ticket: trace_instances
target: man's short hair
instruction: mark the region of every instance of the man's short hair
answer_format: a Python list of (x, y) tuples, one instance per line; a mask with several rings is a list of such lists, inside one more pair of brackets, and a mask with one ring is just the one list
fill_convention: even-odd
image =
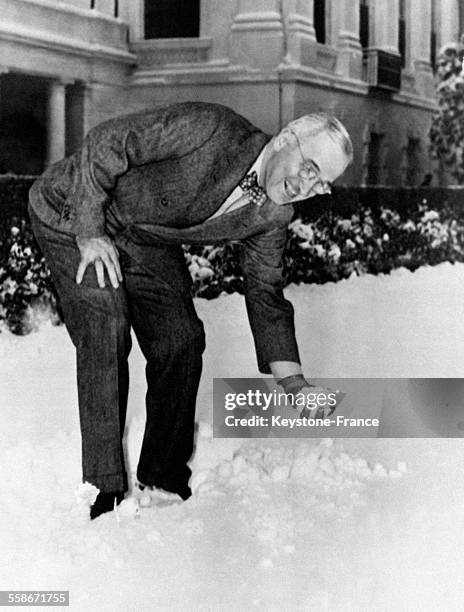
[(351, 139), (345, 127), (335, 116), (322, 112), (318, 112), (302, 116), (290, 122), (287, 127), (295, 131), (302, 138), (316, 135), (321, 132), (327, 132), (330, 137), (338, 143), (350, 163), (353, 158), (353, 147)]

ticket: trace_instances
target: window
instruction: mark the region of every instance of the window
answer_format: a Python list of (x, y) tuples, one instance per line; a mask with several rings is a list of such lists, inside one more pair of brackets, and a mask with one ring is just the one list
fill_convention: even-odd
[(360, 0), (360, 33), (359, 31), (360, 38), (360, 42), (363, 49), (369, 47), (369, 0)]
[(437, 46), (437, 17), (436, 6), (434, 0), (432, 0), (431, 5), (431, 27), (430, 50), (430, 62), (432, 67), (435, 73), (436, 68), (436, 64), (437, 56), (436, 58)]
[(199, 36), (200, 16), (200, 0), (145, 0), (144, 9), (145, 39), (163, 38), (187, 38)]
[(314, 0), (314, 13), (313, 18), (316, 37), (317, 42), (325, 45), (326, 39), (326, 11), (325, 0)]
[(404, 69), (406, 65), (406, 17), (405, 0), (400, 0), (399, 9), (399, 18), (398, 41), (398, 47), (401, 58), (401, 65)]
[(36, 175), (42, 173), (45, 168), (46, 159), (48, 120), (48, 81), (32, 75), (9, 73), (0, 75), (0, 85), (2, 92), (0, 103), (0, 173), (31, 174)]

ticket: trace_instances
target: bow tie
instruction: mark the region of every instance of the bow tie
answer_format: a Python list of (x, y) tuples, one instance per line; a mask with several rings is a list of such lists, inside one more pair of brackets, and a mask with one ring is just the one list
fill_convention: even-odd
[(253, 171), (242, 179), (239, 184), (241, 189), (249, 194), (250, 202), (257, 205), (257, 206), (261, 206), (267, 200), (267, 195), (263, 187), (258, 184), (257, 175), (256, 171)]

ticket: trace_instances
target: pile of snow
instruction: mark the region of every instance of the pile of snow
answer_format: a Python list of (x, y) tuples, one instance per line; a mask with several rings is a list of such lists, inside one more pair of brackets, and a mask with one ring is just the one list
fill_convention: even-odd
[[(191, 483), (192, 489), (199, 494), (226, 487), (241, 487), (247, 489), (252, 485), (276, 482), (287, 482), (298, 486), (302, 485), (330, 491), (339, 489), (354, 488), (373, 478), (400, 477), (408, 470), (405, 461), (399, 461), (395, 469), (386, 470), (379, 462), (372, 466), (362, 457), (353, 458), (345, 452), (334, 451), (334, 439), (325, 439), (314, 445), (307, 442), (283, 446), (281, 444), (270, 446), (260, 441), (246, 444), (236, 439), (226, 440), (227, 444), (213, 439), (211, 427), (207, 424), (201, 422), (196, 453), (193, 464), (195, 470)], [(239, 447), (233, 452), (234, 445)]]

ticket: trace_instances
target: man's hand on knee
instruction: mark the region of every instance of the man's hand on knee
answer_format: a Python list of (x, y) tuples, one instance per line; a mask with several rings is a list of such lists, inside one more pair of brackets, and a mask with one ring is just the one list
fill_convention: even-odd
[(98, 284), (100, 288), (105, 288), (105, 283), (104, 266), (113, 287), (118, 289), (119, 283), (123, 280), (119, 262), (119, 256), (117, 250), (112, 241), (108, 236), (104, 235), (96, 238), (84, 238), (76, 237), (76, 243), (79, 249), (81, 256), (81, 260), (77, 271), (76, 280), (77, 285), (81, 283), (88, 265), (94, 264), (96, 272)]

